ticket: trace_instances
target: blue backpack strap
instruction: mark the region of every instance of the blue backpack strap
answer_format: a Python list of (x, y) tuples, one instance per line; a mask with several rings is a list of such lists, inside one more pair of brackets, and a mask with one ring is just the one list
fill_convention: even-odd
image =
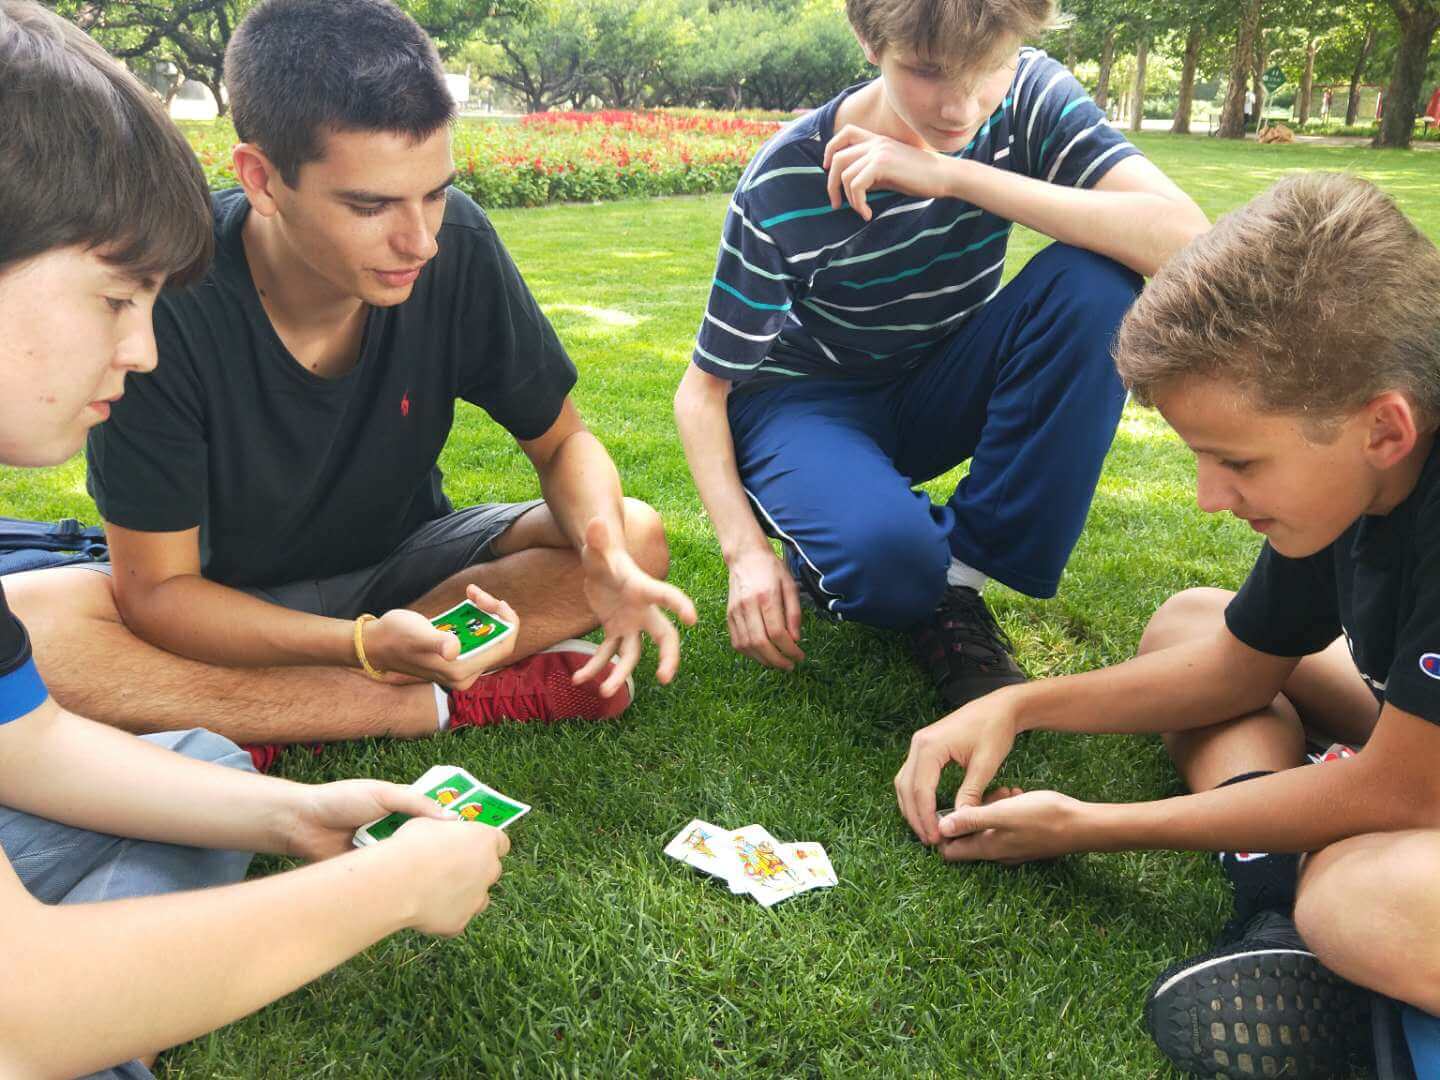
[(1412, 1066), (1417, 1080), (1435, 1080), (1440, 1077), (1440, 1018), (1403, 1004), (1401, 1010), (1402, 1023), (1410, 1052)]
[(103, 529), (98, 526), (87, 527), (74, 518), (53, 522), (43, 522), (0, 516), (0, 575), (54, 566), (108, 560), (108, 549)]

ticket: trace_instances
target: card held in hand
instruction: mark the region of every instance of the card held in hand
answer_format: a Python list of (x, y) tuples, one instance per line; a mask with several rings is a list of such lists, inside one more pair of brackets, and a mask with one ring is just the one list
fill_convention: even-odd
[(464, 657), (475, 650), (490, 646), (515, 630), (513, 625), (484, 611), (467, 599), (431, 620), (436, 629), (453, 634), (460, 642), (459, 657)]
[[(481, 782), (459, 766), (436, 765), (409, 786), (432, 800), (457, 812), (462, 820), (475, 821), (502, 828), (527, 813), (532, 807), (508, 797)], [(353, 842), (356, 846), (366, 846), (389, 838), (409, 819), (409, 815), (395, 812), (360, 827), (354, 835)]]

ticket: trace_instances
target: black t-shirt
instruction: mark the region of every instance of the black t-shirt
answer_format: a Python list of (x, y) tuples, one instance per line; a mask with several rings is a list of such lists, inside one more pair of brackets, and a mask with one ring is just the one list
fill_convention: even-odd
[(357, 366), (339, 378), (321, 378), (294, 360), (269, 321), (251, 278), (240, 232), (250, 206), (240, 188), (213, 195), (218, 255), (203, 282), (162, 296), (154, 313), (160, 364), (155, 372), (130, 380), (108, 423), (92, 429), (88, 445), (88, 487), (106, 521), (138, 531), (181, 531), (199, 526), (202, 573), (231, 586), (261, 586), (331, 576), (377, 563), (421, 524), (450, 512), (437, 462), (451, 427), (457, 397), (483, 408), (518, 439), (536, 438), (551, 427), (577, 378), (573, 365), (482, 210), (458, 190), (450, 189), (435, 256), (421, 272), (404, 304), (368, 310)]
[(1363, 515), (1326, 549), (1300, 560), (1283, 557), (1266, 543), (1250, 575), (1226, 611), (1226, 625), (1242, 642), (1260, 651), (1279, 656), (1301, 656), (1321, 651), (1343, 632), (1358, 669), (1379, 701), (1440, 724), (1440, 444), (1438, 440), (1411, 495), (1386, 516)]

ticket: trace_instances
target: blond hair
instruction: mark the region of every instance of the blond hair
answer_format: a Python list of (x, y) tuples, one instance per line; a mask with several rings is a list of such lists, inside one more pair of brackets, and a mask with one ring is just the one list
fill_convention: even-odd
[(1310, 173), (1288, 177), (1219, 221), (1162, 267), (1125, 317), (1116, 339), (1115, 358), (1122, 379), (1138, 401), (1150, 405), (1167, 386), (1192, 378), (1223, 381), (1235, 386), (1261, 412), (1302, 415), (1316, 438), (1324, 439), (1337, 422), (1385, 390), (1402, 391), (1427, 427), (1440, 422), (1440, 250), (1409, 221), (1389, 196), (1367, 181), (1345, 174)]
[(847, 15), (858, 36), (878, 54), (893, 46), (910, 49), (917, 58), (937, 64), (948, 72), (960, 72), (995, 58), (1001, 48), (1018, 40), (1030, 39), (1067, 21), (1059, 14), (1054, 0), (846, 0)]

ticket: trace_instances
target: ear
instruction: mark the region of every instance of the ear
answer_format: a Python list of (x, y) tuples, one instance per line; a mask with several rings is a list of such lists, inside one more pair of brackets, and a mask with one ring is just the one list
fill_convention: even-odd
[(258, 146), (247, 143), (238, 143), (232, 150), (233, 171), (254, 210), (267, 218), (276, 213), (278, 208), (274, 195), (275, 188), (284, 183), (278, 170)]
[(852, 32), (854, 32), (857, 40), (860, 45), (868, 63), (873, 66), (878, 68), (880, 65), (880, 51), (872, 47), (852, 26)]
[(1420, 438), (1413, 406), (1402, 392), (1391, 390), (1379, 394), (1361, 409), (1365, 430), (1365, 455), (1376, 469), (1389, 469), (1406, 459), (1415, 448)]

